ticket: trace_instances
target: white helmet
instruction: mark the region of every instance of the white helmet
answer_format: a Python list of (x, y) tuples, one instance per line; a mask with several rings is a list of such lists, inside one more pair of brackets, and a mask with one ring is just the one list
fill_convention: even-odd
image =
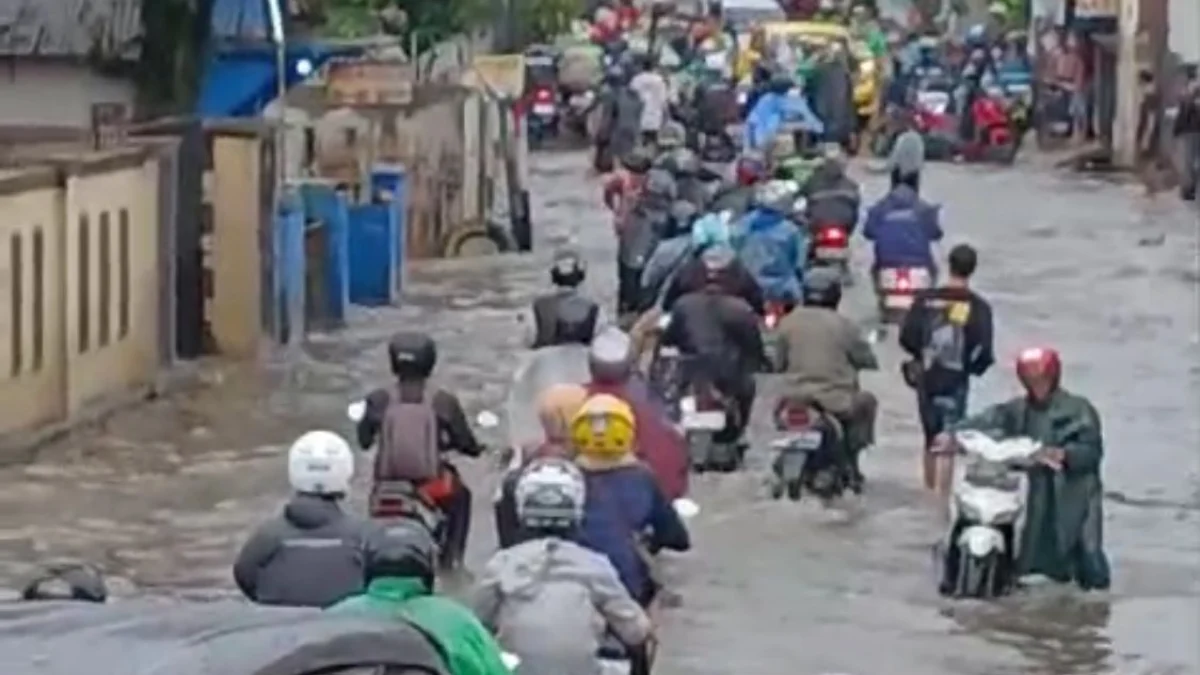
[(354, 457), (349, 444), (338, 434), (328, 431), (319, 430), (307, 432), (293, 443), (288, 453), (288, 476), (291, 487), (298, 493), (322, 495), (343, 495), (348, 493), (351, 479), (354, 473)]
[(554, 458), (535, 460), (522, 472), (515, 489), (515, 503), (519, 522), (524, 527), (534, 530), (570, 531), (576, 528), (582, 520), (586, 495), (584, 478), (579, 469), (569, 460)]

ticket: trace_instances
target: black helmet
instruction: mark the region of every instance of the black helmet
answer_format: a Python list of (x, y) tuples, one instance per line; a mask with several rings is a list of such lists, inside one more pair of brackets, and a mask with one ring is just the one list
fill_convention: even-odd
[(578, 286), (584, 281), (586, 274), (586, 265), (579, 255), (572, 251), (560, 251), (555, 256), (550, 272), (552, 283), (556, 286), (573, 288)]
[(639, 175), (648, 172), (653, 163), (653, 158), (649, 152), (644, 148), (638, 147), (627, 153), (621, 160), (622, 166), (631, 173)]
[(787, 93), (794, 85), (794, 80), (792, 76), (785, 72), (776, 72), (771, 75), (769, 82), (769, 87), (773, 92), (780, 93)]
[(99, 603), (104, 603), (107, 598), (107, 587), (103, 576), (100, 571), (90, 565), (80, 564), (66, 564), (49, 567), (42, 575), (28, 583), (23, 590), (22, 597), (26, 601), (49, 600), (74, 600)]
[(693, 223), (699, 215), (699, 208), (692, 202), (688, 200), (677, 200), (672, 203), (670, 213), (671, 231), (668, 236), (679, 236), (683, 234), (690, 233)]
[(835, 309), (840, 302), (842, 291), (841, 273), (837, 270), (827, 267), (815, 267), (806, 274), (803, 281), (803, 300), (805, 305), (823, 307)]
[(435, 342), (429, 335), (419, 332), (402, 332), (393, 336), (388, 343), (388, 355), (392, 371), (397, 377), (407, 380), (422, 380), (428, 378), (436, 365), (437, 351)]
[(376, 541), (371, 542), (366, 558), (365, 576), (368, 582), (377, 578), (394, 577), (420, 579), (429, 590), (433, 590), (436, 568), (437, 544), (427, 530), (418, 523), (408, 520), (401, 520), (381, 530)]

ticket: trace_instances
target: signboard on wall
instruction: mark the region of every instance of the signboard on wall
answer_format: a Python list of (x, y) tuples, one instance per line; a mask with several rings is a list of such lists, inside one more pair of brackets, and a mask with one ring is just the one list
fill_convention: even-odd
[(475, 57), (470, 70), (463, 75), (463, 84), (467, 86), (485, 85), (488, 90), (506, 98), (518, 98), (524, 93), (525, 57), (519, 55), (483, 55)]
[(1105, 19), (1116, 20), (1120, 14), (1120, 0), (1075, 0), (1075, 8), (1074, 15), (1076, 20), (1090, 20)]
[(325, 77), (327, 101), (335, 105), (407, 105), (413, 102), (413, 69), (408, 63), (395, 61), (335, 61), (327, 66)]

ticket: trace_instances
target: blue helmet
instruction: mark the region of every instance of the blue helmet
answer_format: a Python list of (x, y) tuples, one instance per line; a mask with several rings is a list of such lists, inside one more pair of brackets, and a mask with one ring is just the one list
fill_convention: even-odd
[(968, 31), (966, 35), (966, 44), (969, 46), (979, 46), (985, 43), (986, 39), (986, 27), (982, 24), (974, 24)]

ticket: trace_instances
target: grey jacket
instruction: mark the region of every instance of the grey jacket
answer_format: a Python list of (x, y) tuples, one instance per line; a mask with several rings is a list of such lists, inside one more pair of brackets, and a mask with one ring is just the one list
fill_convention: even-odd
[(487, 564), (475, 593), (473, 606), (481, 621), (492, 630), (505, 650), (521, 657), (518, 675), (596, 675), (601, 672), (597, 652), (608, 629), (628, 645), (639, 645), (649, 637), (651, 628), (648, 616), (623, 587), (615, 570), (606, 557), (569, 541), (555, 538), (543, 538), (529, 541), (498, 552)]
[(343, 511), (338, 501), (309, 495), (296, 495), (288, 503), (280, 516), (262, 525), (243, 546), (232, 569), (235, 582), (247, 598), (261, 604), (312, 607), (326, 607), (362, 590), (368, 551), (376, 529), (370, 522)]
[(789, 381), (788, 392), (793, 395), (812, 398), (832, 413), (848, 414), (852, 408), (853, 396), (859, 391), (857, 371), (878, 369), (878, 363), (872, 349), (855, 324), (832, 309), (800, 306), (795, 309), (782, 319), (776, 329), (778, 365)]
[(888, 169), (896, 170), (903, 174), (910, 174), (919, 173), (923, 168), (925, 156), (925, 146), (923, 138), (919, 132), (912, 130), (907, 130), (898, 136), (888, 160)]

